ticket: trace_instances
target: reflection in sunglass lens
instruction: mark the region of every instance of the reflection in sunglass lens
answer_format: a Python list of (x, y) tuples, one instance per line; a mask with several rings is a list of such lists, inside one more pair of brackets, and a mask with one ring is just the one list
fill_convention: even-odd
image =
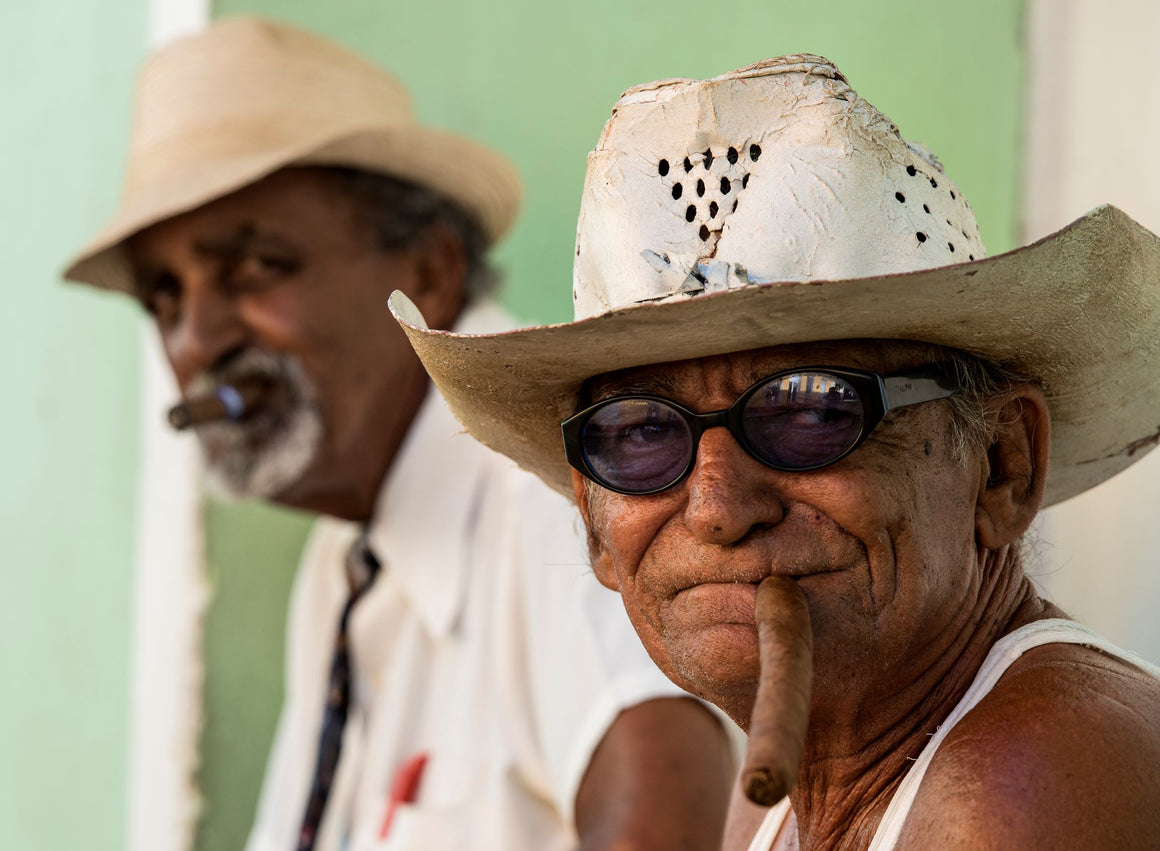
[(692, 440), (688, 425), (677, 411), (657, 400), (632, 398), (611, 401), (592, 416), (585, 425), (582, 438), (582, 447), (589, 466), (597, 476), (625, 491), (642, 493), (669, 485), (683, 473), (692, 453)]
[(828, 373), (801, 372), (777, 377), (757, 390), (746, 403), (742, 418), (744, 433), (752, 451), (765, 462), (786, 469), (806, 469), (830, 462), (846, 451), (860, 436), (864, 421), (864, 406), (855, 388), (842, 378)]

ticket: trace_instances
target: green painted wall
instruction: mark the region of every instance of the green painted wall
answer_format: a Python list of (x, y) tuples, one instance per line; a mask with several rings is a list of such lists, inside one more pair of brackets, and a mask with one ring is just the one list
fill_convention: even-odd
[(0, 2), (0, 103), (4, 103), (0, 149), (0, 376), (4, 399), (0, 415), (0, 536), (4, 541), (0, 630), (0, 727), (4, 732), (0, 755), (0, 846), (13, 849), (116, 849), (125, 846), (126, 822), (131, 622), (135, 524), (138, 320), (129, 302), (60, 283), (58, 274), (67, 254), (91, 235), (115, 205), (128, 122), (132, 76), (145, 44), (144, 0), (71, 0), (58, 4)]
[(239, 505), (208, 500), (206, 509), (207, 543), (207, 573), (213, 593), (204, 623), (204, 642), (206, 659), (205, 712), (198, 785), (205, 793), (197, 830), (197, 849), (227, 851), (242, 848), (251, 824), (268, 752), (281, 705), (285, 614), (297, 559), (310, 527), (304, 516), (254, 503)]
[[(744, 0), (721, 6), (686, 0), (599, 0), (558, 4), (532, 0), (427, 0), (421, 3), (375, 0), (216, 0), (215, 15), (255, 12), (282, 17), (338, 39), (390, 68), (410, 87), (421, 119), (477, 137), (508, 154), (518, 164), (528, 186), (522, 221), (496, 255), (510, 277), (505, 299), (519, 314), (541, 322), (570, 319), (570, 266), (585, 159), (621, 90), (637, 83), (670, 76), (706, 77), (783, 52), (814, 52), (829, 56), (847, 73), (860, 93), (896, 121), (907, 138), (927, 144), (938, 156), (975, 207), (989, 251), (995, 253), (1015, 245), (1022, 66), (1019, 0), (985, 0), (955, 5), (903, 0), (832, 0), (826, 3)], [(303, 533), (302, 519), (280, 513), (218, 506), (209, 513), (210, 553), (217, 591), (207, 626), (208, 681), (202, 779), (208, 807), (199, 828), (199, 849), (219, 851), (240, 847), (257, 795), (256, 786), (281, 695), (280, 685), (264, 668), (280, 659), (287, 577)]]

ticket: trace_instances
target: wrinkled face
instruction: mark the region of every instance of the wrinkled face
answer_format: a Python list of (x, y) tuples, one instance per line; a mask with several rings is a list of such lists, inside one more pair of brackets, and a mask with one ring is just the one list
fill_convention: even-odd
[[(947, 403), (931, 402), (891, 412), (864, 444), (843, 460), (816, 472), (780, 473), (751, 458), (724, 428), (711, 428), (702, 436), (692, 474), (668, 491), (646, 496), (621, 495), (576, 479), (593, 544), (593, 564), (603, 583), (619, 590), (636, 629), (658, 665), (679, 685), (716, 703), (735, 718), (747, 717), (755, 695), (759, 662), (754, 610), (757, 584), (771, 573), (794, 577), (808, 600), (815, 645), (815, 709), (836, 695), (873, 694), (878, 684), (899, 682), (909, 667), (919, 667), (960, 618), (977, 588), (974, 518), (980, 466), (952, 458)], [(697, 413), (726, 408), (756, 380), (780, 370), (807, 365), (845, 366), (887, 373), (931, 363), (930, 347), (908, 344), (832, 343), (770, 349), (627, 370), (594, 381), (594, 400), (626, 392), (649, 392), (672, 399)]]
[[(423, 300), (428, 264), (423, 250), (384, 251), (358, 219), (354, 205), (311, 169), (286, 170), (193, 211), (162, 222), (135, 236), (129, 244), (140, 299), (153, 316), (183, 397), (199, 394), (223, 382), (254, 375), (269, 377), (275, 387), (262, 412), (241, 422), (201, 426), (198, 430), (211, 478), (231, 494), (271, 498), (288, 505), (359, 519), (365, 517), (385, 471), (422, 398), (427, 381), (422, 368), (387, 309), (389, 292), (397, 288)], [(451, 322), (459, 306), (458, 294), (437, 305), (427, 303), (437, 322)]]

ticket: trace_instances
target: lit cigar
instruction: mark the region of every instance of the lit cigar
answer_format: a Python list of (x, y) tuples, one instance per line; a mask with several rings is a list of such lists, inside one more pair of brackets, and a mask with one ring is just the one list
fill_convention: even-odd
[(217, 386), (207, 394), (185, 400), (171, 408), (166, 415), (170, 424), (176, 431), (216, 421), (239, 421), (251, 415), (263, 406), (274, 384), (268, 378), (251, 378)]
[(760, 653), (760, 679), (748, 731), (748, 745), (741, 775), (742, 787), (748, 799), (761, 806), (772, 806), (789, 792), (796, 781), (805, 743), (812, 685), (812, 634), (806, 597), (794, 581), (786, 577), (770, 576), (763, 581), (757, 590), (756, 615)]

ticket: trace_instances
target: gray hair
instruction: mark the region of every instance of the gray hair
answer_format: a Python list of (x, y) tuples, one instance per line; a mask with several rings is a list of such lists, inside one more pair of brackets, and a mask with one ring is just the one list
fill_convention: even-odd
[(1035, 382), (1012, 370), (956, 350), (946, 350), (944, 361), (953, 365), (960, 389), (946, 400), (950, 408), (950, 434), (952, 457), (963, 463), (973, 454), (984, 452), (994, 439), (994, 433), (987, 421), (989, 407), (998, 396), (1012, 386)]
[(498, 287), (499, 276), (487, 258), (488, 240), (482, 228), (473, 216), (456, 204), (426, 187), (382, 174), (349, 167), (326, 166), (314, 169), (334, 188), (354, 204), (358, 215), (371, 230), (378, 246), (385, 250), (398, 250), (408, 248), (429, 228), (443, 224), (459, 237), (464, 248), (467, 262), (467, 272), (464, 288), (465, 301), (469, 304)]

